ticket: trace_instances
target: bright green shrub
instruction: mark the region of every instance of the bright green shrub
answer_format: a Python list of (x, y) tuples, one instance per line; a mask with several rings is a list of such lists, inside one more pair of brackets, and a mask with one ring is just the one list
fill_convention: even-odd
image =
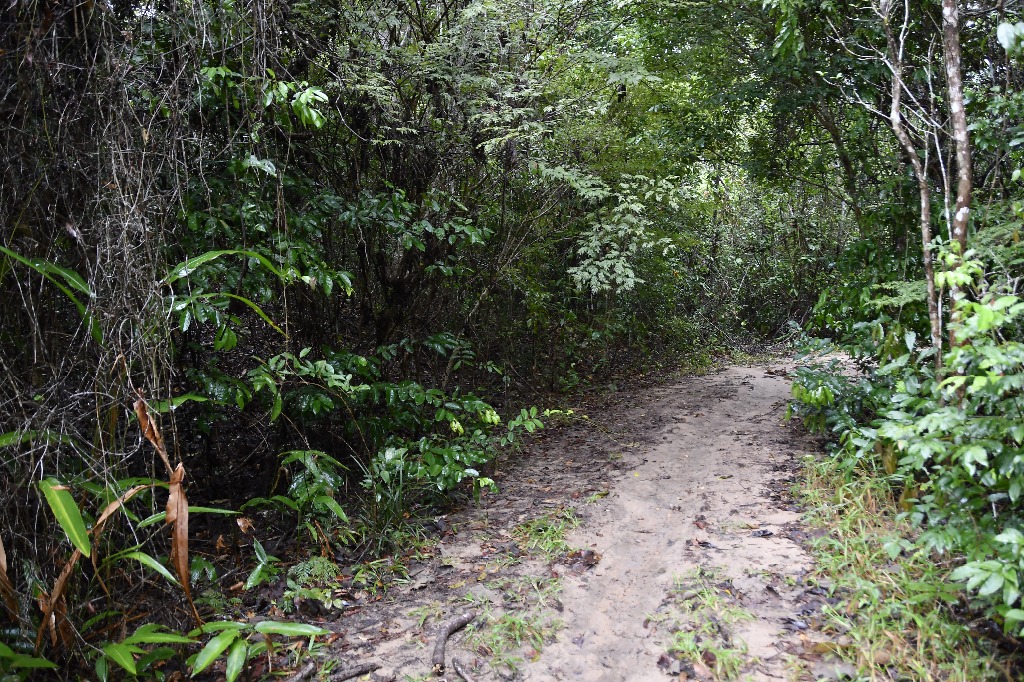
[(970, 288), (968, 295), (955, 302), (953, 332), (957, 345), (943, 355), (944, 375), (935, 377), (931, 351), (919, 351), (914, 334), (905, 334), (905, 352), (894, 355), (891, 332), (877, 339), (876, 349), (882, 363), (870, 369), (866, 378), (856, 383), (827, 367), (801, 369), (794, 384), (795, 410), (812, 428), (833, 430), (840, 435), (836, 456), (851, 470), (858, 467), (886, 475), (900, 488), (910, 518), (923, 527), (918, 543), (938, 553), (964, 556), (966, 563), (951, 573), (952, 580), (964, 581), (971, 594), (1004, 620), (1007, 629), (1020, 630), (1024, 612), (1020, 607), (1021, 586), (1024, 581), (1024, 459), (1024, 412), (1020, 403), (1024, 379), (1024, 344), (1020, 340), (1024, 302), (1004, 283), (991, 283), (983, 276), (982, 265), (968, 254), (965, 263), (943, 274), (942, 280)]

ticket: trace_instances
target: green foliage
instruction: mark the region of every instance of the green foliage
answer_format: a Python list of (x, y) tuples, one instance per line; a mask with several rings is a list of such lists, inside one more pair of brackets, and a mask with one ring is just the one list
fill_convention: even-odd
[(1, 679), (23, 680), (28, 678), (34, 670), (43, 669), (56, 669), (57, 665), (43, 658), (32, 656), (28, 654), (16, 652), (0, 641), (0, 673), (5, 676)]
[[(295, 513), (297, 527), (307, 532), (311, 541), (338, 539), (344, 544), (351, 536), (348, 517), (338, 502), (336, 497), (344, 487), (344, 466), (334, 458), (321, 451), (301, 450), (283, 453), (279, 471), (287, 472), (290, 479), (286, 492), (268, 497), (255, 497), (246, 502), (241, 508), (269, 508), (285, 514)], [(269, 566), (261, 546), (255, 545), (259, 561), (258, 572), (261, 566)], [(265, 572), (272, 570), (268, 567), (261, 570)]]
[(795, 409), (810, 427), (833, 429), (839, 436), (838, 458), (849, 471), (856, 467), (876, 471), (901, 488), (913, 521), (925, 527), (918, 541), (927, 550), (966, 556), (967, 563), (952, 573), (951, 579), (966, 582), (967, 588), (1004, 620), (1007, 628), (1019, 631), (1020, 578), (1024, 572), (1018, 528), (1024, 521), (1024, 469), (1021, 464), (1024, 441), (1024, 421), (1017, 403), (1024, 380), (1024, 350), (1019, 339), (1024, 302), (984, 276), (983, 266), (968, 253), (943, 274), (941, 281), (973, 288), (969, 295), (957, 299), (951, 328), (957, 344), (944, 355), (945, 376), (936, 377), (927, 351), (919, 351), (914, 333), (905, 333), (903, 348), (888, 344), (892, 332), (874, 338), (878, 365), (856, 386), (834, 372), (801, 369), (794, 385)]
[[(837, 36), (876, 46), (881, 33), (866, 10), (786, 1), (577, 5), (556, 0), (528, 3), (292, 3), (279, 12), (225, 0), (199, 0), (138, 12), (116, 3), (107, 11), (17, 3), (0, 30), (0, 53), (19, 54), (33, 44), (32, 59), (3, 59), (0, 70), (12, 87), (0, 137), (10, 163), (0, 183), (0, 288), (0, 346), (5, 387), (0, 405), (0, 519), (16, 542), (12, 582), (22, 605), (56, 582), (69, 546), (97, 557), (113, 606), (125, 618), (154, 575), (175, 582), (166, 566), (161, 496), (148, 489), (110, 518), (102, 538), (92, 537), (102, 511), (159, 466), (123, 408), (143, 395), (187, 476), (193, 513), (212, 496), (260, 515), (250, 589), (279, 578), (290, 557), (267, 556), (268, 534), (298, 532), (328, 554), (340, 543), (383, 554), (415, 540), (408, 519), (495, 488), (486, 468), (500, 453), (543, 426), (544, 410), (524, 405), (522, 396), (584, 389), (636, 373), (707, 364), (731, 343), (779, 335), (796, 319), (820, 331), (859, 335), (859, 361), (897, 361), (909, 332), (924, 335), (911, 183), (875, 110), (885, 106), (885, 66), (852, 57)], [(1020, 94), (1011, 69), (989, 51), (997, 39), (1016, 55), (1016, 18), (979, 11), (963, 34), (973, 133), (986, 179), (980, 250), (1012, 280), (1019, 271)], [(904, 390), (910, 359), (871, 383), (806, 376), (805, 416), (821, 427), (844, 429), (882, 414)], [(910, 29), (911, 94), (942, 115), (927, 21)], [(90, 635), (83, 646), (41, 652), (73, 670), (93, 650), (110, 670), (140, 665), (144, 654)], [(83, 623), (99, 581), (76, 569), (67, 587), (68, 622)], [(216, 531), (198, 538), (192, 569), (213, 584)], [(225, 634), (204, 658), (228, 657), (233, 676), (252, 648)], [(366, 583), (375, 584), (401, 564), (365, 556)], [(963, 314), (981, 326), (1012, 327), (967, 306)], [(978, 476), (998, 455), (968, 457)], [(923, 367), (910, 387), (924, 391), (932, 381)], [(40, 495), (23, 494), (45, 476)]]
[(78, 506), (71, 494), (66, 488), (54, 479), (47, 479), (40, 482), (39, 484), (54, 515), (72, 543), (77, 548), (87, 557), (91, 555), (91, 544), (85, 524)]
[[(119, 642), (106, 643), (96, 652), (95, 669), (97, 677), (101, 682), (105, 682), (111, 677), (111, 664), (115, 664), (129, 674), (135, 676), (155, 673), (159, 665), (179, 654), (180, 645), (189, 645), (197, 643), (191, 636), (184, 636), (152, 623), (140, 625), (133, 634)], [(179, 645), (177, 649), (167, 645)], [(144, 645), (155, 645), (148, 649)]]
[(568, 508), (555, 511), (522, 524), (516, 527), (513, 532), (513, 536), (525, 551), (538, 553), (549, 561), (554, 561), (572, 550), (565, 538), (566, 533), (577, 527), (580, 521), (573, 509)]
[(329, 634), (328, 630), (304, 623), (284, 622), (265, 620), (252, 624), (230, 621), (212, 621), (189, 633), (189, 637), (196, 638), (205, 634), (213, 634), (200, 651), (188, 660), (194, 676), (203, 671), (225, 654), (225, 675), (228, 682), (234, 682), (244, 670), (247, 661), (258, 656), (268, 649), (271, 635), (279, 635), (287, 637), (309, 637), (311, 642), (316, 636)]
[(277, 565), (281, 561), (278, 557), (268, 554), (262, 544), (258, 540), (254, 540), (253, 544), (253, 548), (257, 563), (245, 581), (245, 589), (252, 589), (266, 583), (274, 581), (280, 573), (282, 569)]
[(299, 604), (310, 600), (318, 604), (325, 610), (345, 607), (345, 600), (334, 595), (333, 588), (341, 573), (337, 563), (323, 556), (313, 556), (296, 564), (288, 569), (282, 607), (286, 614), (294, 611)]
[(43, 259), (29, 259), (0, 244), (0, 253), (5, 256), (0, 272), (9, 269), (9, 263), (7, 259), (11, 259), (30, 268), (56, 287), (72, 302), (88, 327), (93, 340), (98, 344), (103, 344), (103, 332), (87, 309), (87, 303), (83, 303), (75, 293), (84, 294), (89, 301), (96, 296), (88, 284), (77, 272)]

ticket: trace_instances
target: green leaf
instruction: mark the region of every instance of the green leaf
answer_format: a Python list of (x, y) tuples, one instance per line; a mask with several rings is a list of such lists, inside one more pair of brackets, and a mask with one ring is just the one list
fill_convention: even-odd
[(1003, 615), (1008, 625), (1009, 624), (1024, 621), (1024, 610), (1020, 609), (1010, 609)]
[(1, 434), (0, 435), (0, 448), (23, 443), (30, 440), (36, 436), (37, 432), (35, 431), (13, 431)]
[(303, 637), (330, 634), (330, 631), (309, 624), (301, 623), (266, 621), (261, 621), (254, 626), (254, 629), (261, 634), (275, 634), (294, 637)]
[(193, 393), (188, 393), (166, 400), (149, 401), (149, 405), (152, 410), (161, 413), (165, 413), (173, 410), (186, 402), (192, 401), (201, 403), (206, 402), (210, 402), (210, 398)]
[(227, 682), (235, 682), (242, 671), (245, 663), (248, 651), (248, 643), (243, 639), (239, 639), (232, 643), (226, 661), (226, 669), (225, 673)]
[[(88, 311), (85, 306), (70, 289), (74, 289), (85, 294), (90, 298), (94, 298), (94, 294), (85, 281), (75, 272), (41, 259), (28, 259), (5, 247), (0, 244), (0, 252), (31, 268), (48, 280), (70, 299), (89, 328), (93, 338), (98, 344), (102, 344), (102, 332), (96, 321)], [(58, 276), (62, 281), (58, 281), (54, 276)]]
[(215, 632), (220, 632), (226, 630), (232, 630), (237, 632), (248, 627), (246, 623), (231, 621), (210, 621), (202, 625), (202, 627), (194, 629), (188, 633), (188, 637), (197, 637), (203, 634), (211, 634)]
[(178, 585), (179, 583), (166, 567), (149, 554), (139, 551), (133, 551), (117, 556), (120, 558), (133, 559), (154, 570), (174, 585)]
[(253, 547), (259, 561), (259, 563), (264, 564), (268, 562), (268, 556), (263, 546), (258, 540), (254, 540)]
[(196, 300), (201, 299), (224, 298), (233, 299), (245, 305), (255, 312), (259, 317), (276, 331), (281, 334), (286, 336), (285, 332), (277, 325), (273, 322), (269, 316), (263, 311), (261, 307), (246, 297), (226, 292), (210, 292), (212, 293), (201, 294), (194, 297)]
[(339, 520), (343, 522), (348, 522), (348, 517), (334, 498), (326, 495), (319, 495), (313, 499), (315, 504), (321, 505), (332, 511)]
[(73, 544), (88, 558), (91, 554), (91, 545), (86, 527), (80, 511), (71, 494), (55, 479), (50, 478), (39, 482), (39, 486), (42, 490), (47, 501), (57, 520)]
[(13, 431), (0, 434), (0, 448), (17, 445), (37, 439), (39, 439), (47, 443), (54, 444), (60, 443), (62, 444), (73, 445), (72, 437), (49, 430), (38, 431), (30, 430), (27, 431)]
[(212, 663), (240, 636), (240, 629), (226, 629), (210, 640), (198, 654), (193, 665), (192, 678), (207, 667)]
[(270, 416), (270, 421), (274, 422), (281, 413), (283, 406), (283, 401), (282, 396), (279, 391), (275, 391), (273, 404)]
[[(25, 654), (12, 653), (0, 655), (0, 660), (4, 660), (13, 668), (40, 669), (57, 669), (57, 665), (46, 659)], [(10, 652), (9, 647), (6, 651)]]
[(135, 660), (132, 652), (133, 650), (130, 646), (124, 643), (113, 643), (102, 647), (106, 657), (115, 662), (132, 675), (136, 675), (136, 669)]
[(153, 623), (148, 623), (139, 627), (132, 636), (124, 640), (122, 644), (144, 644), (173, 643), (192, 644), (196, 641), (189, 637), (173, 632), (168, 631), (160, 625)]
[[(188, 508), (190, 514), (207, 513), (229, 515), (235, 515), (240, 513), (239, 511), (217, 508), (213, 508), (201, 506), (194, 506), (190, 505)], [(158, 512), (142, 520), (135, 528), (140, 529), (156, 524), (164, 522), (166, 518), (166, 512)]]
[(244, 168), (256, 168), (271, 176), (276, 176), (277, 172), (277, 169), (274, 163), (268, 159), (260, 159), (252, 154), (241, 162)]
[(282, 280), (286, 279), (286, 274), (274, 266), (272, 262), (263, 256), (253, 251), (237, 249), (210, 251), (180, 263), (173, 268), (164, 280), (164, 284), (171, 284), (176, 281), (191, 274), (201, 265), (226, 255), (242, 255), (256, 260), (268, 270)]
[(987, 579), (978, 591), (979, 596), (986, 596), (994, 593), (1003, 587), (1004, 580), (1003, 576), (997, 573), (991, 573)]
[(979, 573), (978, 569), (972, 564), (966, 564), (955, 569), (950, 575), (950, 579), (954, 581), (963, 581), (975, 576)]

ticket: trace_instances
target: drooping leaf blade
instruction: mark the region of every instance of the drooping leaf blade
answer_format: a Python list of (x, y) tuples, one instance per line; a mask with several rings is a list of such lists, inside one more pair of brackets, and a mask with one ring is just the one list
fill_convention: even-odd
[(232, 643), (226, 659), (226, 666), (225, 670), (226, 682), (234, 682), (242, 672), (248, 653), (248, 643), (243, 639), (238, 639)]
[(111, 643), (102, 648), (108, 658), (116, 663), (129, 673), (133, 675), (137, 673), (135, 661), (130, 645), (123, 643)]
[(261, 634), (275, 634), (294, 637), (303, 637), (330, 634), (330, 631), (310, 624), (303, 623), (268, 621), (261, 621), (254, 626), (254, 629)]
[(52, 512), (71, 542), (84, 556), (89, 557), (91, 553), (91, 543), (89, 539), (89, 535), (80, 511), (72, 495), (64, 486), (54, 479), (45, 479), (40, 481), (39, 485)]
[(240, 631), (237, 629), (228, 629), (219, 633), (208, 642), (198, 654), (193, 664), (192, 677), (194, 677), (201, 672), (211, 664), (239, 637)]

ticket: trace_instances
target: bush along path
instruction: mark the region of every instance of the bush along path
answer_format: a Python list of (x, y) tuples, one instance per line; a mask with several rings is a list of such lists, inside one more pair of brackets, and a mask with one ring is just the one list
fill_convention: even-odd
[[(850, 666), (833, 656), (838, 631), (826, 629), (822, 609), (838, 601), (811, 571), (811, 559), (800, 543), (815, 532), (801, 528), (800, 515), (788, 493), (803, 453), (817, 450), (818, 443), (784, 418), (789, 389), (786, 367), (774, 366), (733, 367), (703, 376), (690, 376), (653, 389), (612, 393), (578, 408), (499, 468), (500, 494), (485, 494), (480, 504), (436, 520), (441, 537), (410, 564), (407, 584), (389, 591), (382, 601), (315, 622), (338, 633), (320, 671), (344, 670), (365, 662), (380, 664), (370, 679), (432, 679), (438, 639), (447, 639), (445, 668), (448, 678), (559, 680), (766, 679), (830, 677), (837, 680)], [(476, 616), (467, 627), (450, 633), (452, 620), (470, 612)]]

